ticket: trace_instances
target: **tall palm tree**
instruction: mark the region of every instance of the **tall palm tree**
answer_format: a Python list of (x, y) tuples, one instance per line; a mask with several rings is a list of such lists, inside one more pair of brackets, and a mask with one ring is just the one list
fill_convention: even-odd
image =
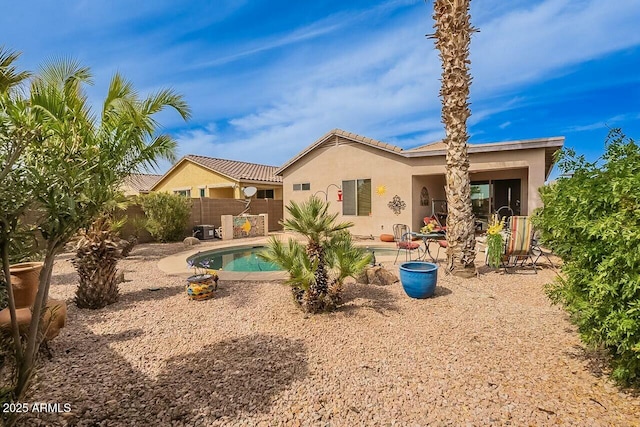
[(318, 312), (330, 309), (340, 302), (340, 294), (344, 279), (357, 274), (370, 262), (370, 257), (362, 250), (354, 246), (347, 229), (354, 225), (350, 222), (336, 223), (338, 213), (328, 214), (329, 204), (313, 196), (306, 201), (299, 204), (293, 201), (286, 207), (290, 217), (282, 223), (284, 229), (298, 233), (308, 240), (305, 248), (297, 241), (290, 238), (287, 245), (275, 238), (271, 239), (266, 250), (260, 255), (263, 259), (276, 263), (290, 272), (289, 283), (292, 287), (294, 297), (304, 310), (310, 312)]
[(33, 308), (33, 315), (29, 327), (23, 357), (19, 364), (14, 395), (16, 401), (23, 397), (33, 375), (37, 351), (41, 342), (41, 319), (47, 302), (55, 257), (69, 240), (81, 229), (85, 229), (104, 212), (105, 207), (112, 200), (119, 184), (127, 174), (144, 165), (153, 165), (158, 155), (170, 157), (176, 143), (166, 135), (156, 134), (157, 124), (152, 116), (166, 107), (173, 107), (185, 120), (190, 114), (182, 97), (170, 91), (163, 91), (141, 100), (130, 85), (118, 76), (113, 79), (100, 117), (94, 115), (83, 89), (91, 80), (91, 70), (73, 61), (63, 60), (47, 64), (31, 83), (28, 99), (31, 111), (47, 139), (37, 144), (29, 143), (18, 164), (31, 175), (26, 191), (34, 200), (41, 217), (38, 227), (44, 239), (44, 263)]
[(472, 210), (467, 144), (468, 136), (466, 122), (471, 113), (468, 100), (471, 81), (469, 70), (469, 49), (471, 33), (476, 31), (471, 25), (469, 12), (470, 0), (435, 0), (434, 8), (435, 32), (431, 37), (435, 39), (442, 63), (442, 83), (440, 93), (442, 101), (442, 120), (445, 126), (446, 160), (446, 194), (448, 210), (447, 223), (447, 267), (452, 274), (464, 277), (475, 276), (475, 220)]
[[(126, 176), (143, 168), (156, 166), (159, 159), (175, 160), (176, 142), (168, 134), (157, 134), (157, 123), (154, 119), (155, 115), (168, 108), (174, 109), (186, 120), (189, 116), (189, 108), (181, 96), (170, 90), (162, 90), (143, 99), (138, 96), (131, 83), (118, 74), (112, 78), (102, 111), (101, 120), (96, 132), (98, 150), (97, 155), (101, 164), (100, 171), (102, 181), (112, 185), (97, 188), (98, 192), (93, 197), (101, 198), (108, 202), (116, 199), (117, 187)], [(117, 280), (117, 262), (123, 255), (124, 248), (112, 228), (112, 215), (104, 210), (101, 216), (84, 232), (74, 260), (80, 279), (76, 294), (75, 303), (82, 308), (101, 308), (118, 300), (119, 294)]]

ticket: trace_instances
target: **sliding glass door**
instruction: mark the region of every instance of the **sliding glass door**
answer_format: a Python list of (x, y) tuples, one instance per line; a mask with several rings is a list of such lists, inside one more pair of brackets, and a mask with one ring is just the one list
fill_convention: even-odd
[[(508, 179), (506, 180), (497, 180), (475, 181), (471, 181), (471, 189), (472, 209), (477, 221), (482, 222), (485, 230), (491, 216), (498, 209), (504, 206), (510, 207), (514, 215), (521, 215), (521, 179)], [(502, 214), (506, 213), (503, 210)]]
[[(484, 223), (488, 223), (492, 211), (491, 196), (491, 186), (490, 181), (478, 181), (471, 183), (471, 189), (472, 209), (477, 221), (478, 220)], [(483, 229), (487, 229), (486, 228), (483, 224)]]

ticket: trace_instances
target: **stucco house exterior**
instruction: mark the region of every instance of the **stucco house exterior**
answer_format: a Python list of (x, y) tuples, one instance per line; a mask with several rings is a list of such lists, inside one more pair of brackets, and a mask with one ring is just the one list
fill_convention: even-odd
[(282, 178), (274, 173), (278, 167), (259, 164), (195, 155), (187, 155), (182, 158), (170, 169), (152, 186), (151, 191), (160, 191), (178, 194), (193, 198), (230, 198), (241, 199), (245, 197), (242, 191), (243, 187), (257, 187), (256, 198), (282, 200)]
[[(392, 232), (392, 225), (398, 223), (408, 224), (412, 229), (419, 229), (423, 224), (423, 217), (445, 210), (445, 147), (442, 141), (406, 150), (396, 146), (341, 130), (336, 129), (327, 133), (280, 167), (275, 173), (282, 177), (284, 205), (292, 200), (299, 202), (314, 194), (331, 202), (331, 210), (340, 214), (338, 219), (355, 223), (352, 233), (359, 235), (376, 235)], [(529, 215), (542, 204), (537, 189), (542, 186), (550, 174), (554, 160), (553, 154), (564, 145), (564, 137), (534, 139), (469, 145), (470, 169), (473, 205), (477, 220), (486, 223), (490, 214), (501, 206), (509, 205), (515, 214)]]

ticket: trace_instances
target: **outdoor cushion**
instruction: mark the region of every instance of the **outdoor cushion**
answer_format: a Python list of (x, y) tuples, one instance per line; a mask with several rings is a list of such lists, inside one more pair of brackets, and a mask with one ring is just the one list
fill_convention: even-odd
[(394, 242), (394, 236), (391, 234), (381, 234), (380, 237), (380, 241), (385, 242)]
[(420, 244), (421, 243), (401, 241), (403, 242), (398, 242), (398, 247), (401, 249), (406, 249), (413, 250), (419, 248)]

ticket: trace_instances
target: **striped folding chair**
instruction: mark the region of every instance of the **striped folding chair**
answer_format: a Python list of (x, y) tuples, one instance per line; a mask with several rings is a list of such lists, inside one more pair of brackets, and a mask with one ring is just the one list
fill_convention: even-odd
[[(532, 251), (532, 247), (533, 229), (531, 221), (528, 216), (511, 216), (508, 221), (507, 234), (508, 237), (505, 244), (505, 252), (502, 259), (502, 266), (508, 274), (508, 268), (529, 265), (533, 267), (535, 273), (537, 273), (537, 266)], [(530, 264), (524, 264), (529, 260)]]

